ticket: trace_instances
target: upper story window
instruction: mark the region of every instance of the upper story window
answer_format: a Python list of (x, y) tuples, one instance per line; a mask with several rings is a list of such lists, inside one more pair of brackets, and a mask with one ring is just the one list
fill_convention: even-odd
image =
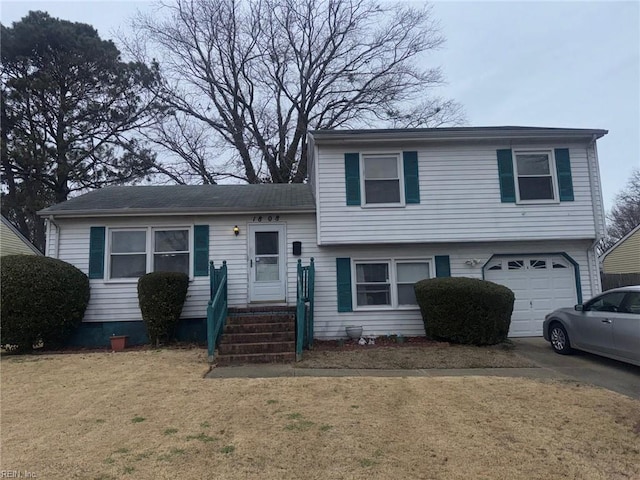
[(529, 151), (519, 152), (515, 151), (515, 160), (516, 188), (518, 195), (518, 200), (522, 202), (535, 201), (557, 201), (556, 186), (556, 181), (554, 175), (555, 169), (553, 165), (553, 155), (551, 151)]
[(398, 155), (362, 155), (364, 191), (364, 205), (371, 205), (390, 204), (400, 205), (404, 202), (402, 197), (400, 159)]
[(190, 274), (190, 233), (188, 228), (161, 229), (140, 228), (142, 229), (114, 229), (110, 231), (109, 242), (109, 279), (122, 279), (137, 278), (149, 272), (156, 271), (169, 271)]

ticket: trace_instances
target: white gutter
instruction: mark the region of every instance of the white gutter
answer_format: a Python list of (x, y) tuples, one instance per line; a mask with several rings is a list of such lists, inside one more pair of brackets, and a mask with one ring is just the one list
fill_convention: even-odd
[(292, 214), (315, 213), (315, 208), (281, 210), (276, 208), (273, 209), (258, 207), (254, 209), (238, 211), (231, 210), (221, 211), (212, 211), (209, 209), (192, 209), (188, 211), (180, 210), (170, 210), (156, 209), (152, 210), (139, 208), (137, 209), (116, 209), (94, 210), (70, 210), (66, 211), (62, 210), (54, 212), (42, 212), (43, 215), (47, 214), (50, 219), (56, 218), (81, 218), (104, 217), (127, 217), (144, 215), (145, 216), (216, 216), (243, 215), (253, 215), (266, 212), (282, 215), (283, 214)]
[[(600, 274), (599, 258), (595, 251), (598, 244), (602, 239), (606, 232), (605, 216), (597, 151), (597, 135), (594, 133), (588, 146), (587, 157), (587, 161), (590, 183), (592, 206), (594, 221), (595, 238), (593, 242), (587, 250), (587, 255), (589, 267), (589, 271), (592, 287), (592, 296), (600, 293), (602, 289)], [(589, 150), (593, 150), (591, 156)]]
[[(54, 254), (53, 258), (59, 259), (60, 235), (61, 230), (59, 226), (54, 220), (54, 219), (53, 215), (51, 215), (46, 219), (49, 225), (53, 225), (55, 227), (56, 231), (54, 246)], [(49, 250), (48, 246), (47, 245), (47, 250)]]
[(608, 130), (591, 129), (556, 129), (534, 128), (529, 129), (481, 128), (448, 128), (393, 130), (343, 130), (339, 131), (323, 130), (310, 131), (309, 135), (315, 140), (316, 144), (333, 144), (358, 143), (363, 141), (390, 142), (423, 141), (442, 141), (446, 140), (467, 141), (499, 140), (562, 139), (580, 139), (599, 138), (607, 134)]

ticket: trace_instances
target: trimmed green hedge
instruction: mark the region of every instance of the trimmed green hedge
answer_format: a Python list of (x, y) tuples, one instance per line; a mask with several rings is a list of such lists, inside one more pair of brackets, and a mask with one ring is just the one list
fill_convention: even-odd
[(30, 255), (11, 255), (2, 258), (0, 265), (1, 299), (1, 311), (2, 323), (0, 333), (0, 342), (8, 351), (19, 352), (29, 351), (41, 341), (46, 348), (56, 348), (62, 346), (72, 332), (81, 322), (90, 297), (90, 289), (88, 277), (74, 266), (60, 260), (46, 257)]
[(187, 274), (176, 272), (153, 272), (140, 277), (138, 283), (138, 298), (144, 324), (151, 342), (157, 346), (162, 342), (169, 342), (174, 338), (181, 312), (186, 299), (189, 281)]
[(487, 281), (462, 277), (450, 277), (422, 280), (415, 284), (416, 297), (421, 310), (427, 336), (433, 339), (465, 344), (482, 345), (492, 345), (506, 340), (510, 325), (515, 297), (512, 291), (506, 287)]

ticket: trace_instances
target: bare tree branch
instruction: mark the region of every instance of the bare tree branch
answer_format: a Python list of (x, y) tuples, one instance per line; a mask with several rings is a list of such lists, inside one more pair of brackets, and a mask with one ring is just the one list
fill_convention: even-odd
[[(223, 175), (239, 177), (249, 182), (303, 182), (307, 174), (307, 130), (374, 126), (399, 126), (424, 127), (461, 124), (464, 120), (462, 107), (452, 100), (442, 99), (431, 92), (444, 83), (440, 69), (425, 67), (428, 53), (440, 47), (444, 41), (429, 6), (416, 7), (360, 0), (178, 0), (159, 4), (156, 15), (138, 15), (133, 22), (136, 35), (127, 42), (128, 51), (144, 61), (146, 51), (159, 52), (158, 60), (164, 80), (154, 91), (174, 113), (167, 126), (157, 128), (152, 136), (171, 156), (174, 167), (180, 162), (184, 166), (180, 179), (189, 171), (192, 177), (206, 183), (218, 181)], [(197, 142), (184, 143), (187, 123), (192, 134), (198, 131)]]

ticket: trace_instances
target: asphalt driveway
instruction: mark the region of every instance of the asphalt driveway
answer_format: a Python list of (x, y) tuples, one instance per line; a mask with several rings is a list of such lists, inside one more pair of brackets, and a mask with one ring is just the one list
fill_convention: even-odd
[(560, 355), (555, 353), (548, 342), (541, 338), (529, 338), (511, 339), (516, 346), (516, 352), (536, 363), (540, 368), (552, 371), (560, 378), (593, 384), (628, 396), (633, 398), (640, 399), (640, 367), (584, 352), (576, 352), (571, 355)]

